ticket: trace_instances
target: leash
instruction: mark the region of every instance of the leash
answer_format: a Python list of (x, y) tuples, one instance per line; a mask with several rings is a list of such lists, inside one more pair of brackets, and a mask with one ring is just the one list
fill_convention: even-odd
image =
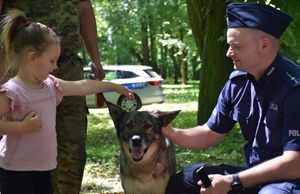
[(102, 107), (105, 105), (103, 104), (107, 102), (107, 101), (103, 94), (104, 93), (97, 93), (96, 96), (96, 103), (97, 107)]

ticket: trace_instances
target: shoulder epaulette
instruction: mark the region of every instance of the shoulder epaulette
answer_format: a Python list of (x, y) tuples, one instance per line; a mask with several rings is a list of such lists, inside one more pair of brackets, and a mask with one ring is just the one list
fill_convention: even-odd
[(282, 69), (284, 74), (284, 78), (288, 84), (292, 87), (296, 87), (300, 85), (300, 70), (299, 66), (295, 64), (295, 63), (291, 61), (286, 58), (283, 58), (285, 64), (286, 64), (284, 68)]
[(234, 78), (243, 76), (243, 77), (247, 75), (247, 73), (242, 71), (241, 71), (236, 70), (232, 72), (229, 77), (230, 80), (234, 79)]
[(285, 74), (285, 78), (286, 78), (285, 80), (293, 87), (295, 87), (300, 86), (300, 75), (298, 75), (292, 72), (288, 71), (286, 71)]

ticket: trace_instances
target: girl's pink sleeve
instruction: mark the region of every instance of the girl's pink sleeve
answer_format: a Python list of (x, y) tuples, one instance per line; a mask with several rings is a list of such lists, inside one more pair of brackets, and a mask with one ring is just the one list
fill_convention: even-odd
[(11, 110), (14, 110), (14, 105), (15, 105), (14, 103), (16, 98), (15, 94), (17, 93), (15, 92), (13, 92), (8, 85), (9, 84), (3, 84), (5, 85), (0, 85), (0, 93), (5, 93), (6, 96), (10, 99), (11, 99), (11, 105), (10, 103)]
[(49, 75), (49, 77), (53, 82), (56, 94), (56, 105), (60, 105), (59, 104), (62, 100), (63, 96), (62, 93), (62, 89), (59, 84), (59, 83), (56, 78), (52, 75)]

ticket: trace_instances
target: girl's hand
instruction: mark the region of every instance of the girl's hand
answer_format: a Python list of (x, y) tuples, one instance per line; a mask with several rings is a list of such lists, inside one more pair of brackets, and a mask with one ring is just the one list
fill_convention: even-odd
[(117, 85), (116, 92), (118, 92), (120, 94), (125, 96), (128, 100), (132, 100), (134, 99), (134, 95), (132, 91), (125, 87), (121, 85)]
[(42, 125), (42, 121), (40, 117), (37, 113), (33, 112), (31, 112), (27, 115), (26, 116), (23, 121), (23, 132), (35, 132), (41, 130)]

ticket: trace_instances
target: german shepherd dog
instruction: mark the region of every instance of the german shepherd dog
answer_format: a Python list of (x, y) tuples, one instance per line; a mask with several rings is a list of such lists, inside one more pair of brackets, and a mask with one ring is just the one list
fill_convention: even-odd
[(109, 102), (107, 102), (108, 109), (114, 123), (121, 149), (120, 154), (120, 175), (122, 186), (126, 194), (164, 194), (169, 180), (170, 176), (174, 174), (176, 169), (175, 153), (173, 143), (162, 135), (161, 128), (169, 124), (177, 115), (180, 111), (154, 113), (146, 111), (139, 111), (127, 112), (120, 107)]

